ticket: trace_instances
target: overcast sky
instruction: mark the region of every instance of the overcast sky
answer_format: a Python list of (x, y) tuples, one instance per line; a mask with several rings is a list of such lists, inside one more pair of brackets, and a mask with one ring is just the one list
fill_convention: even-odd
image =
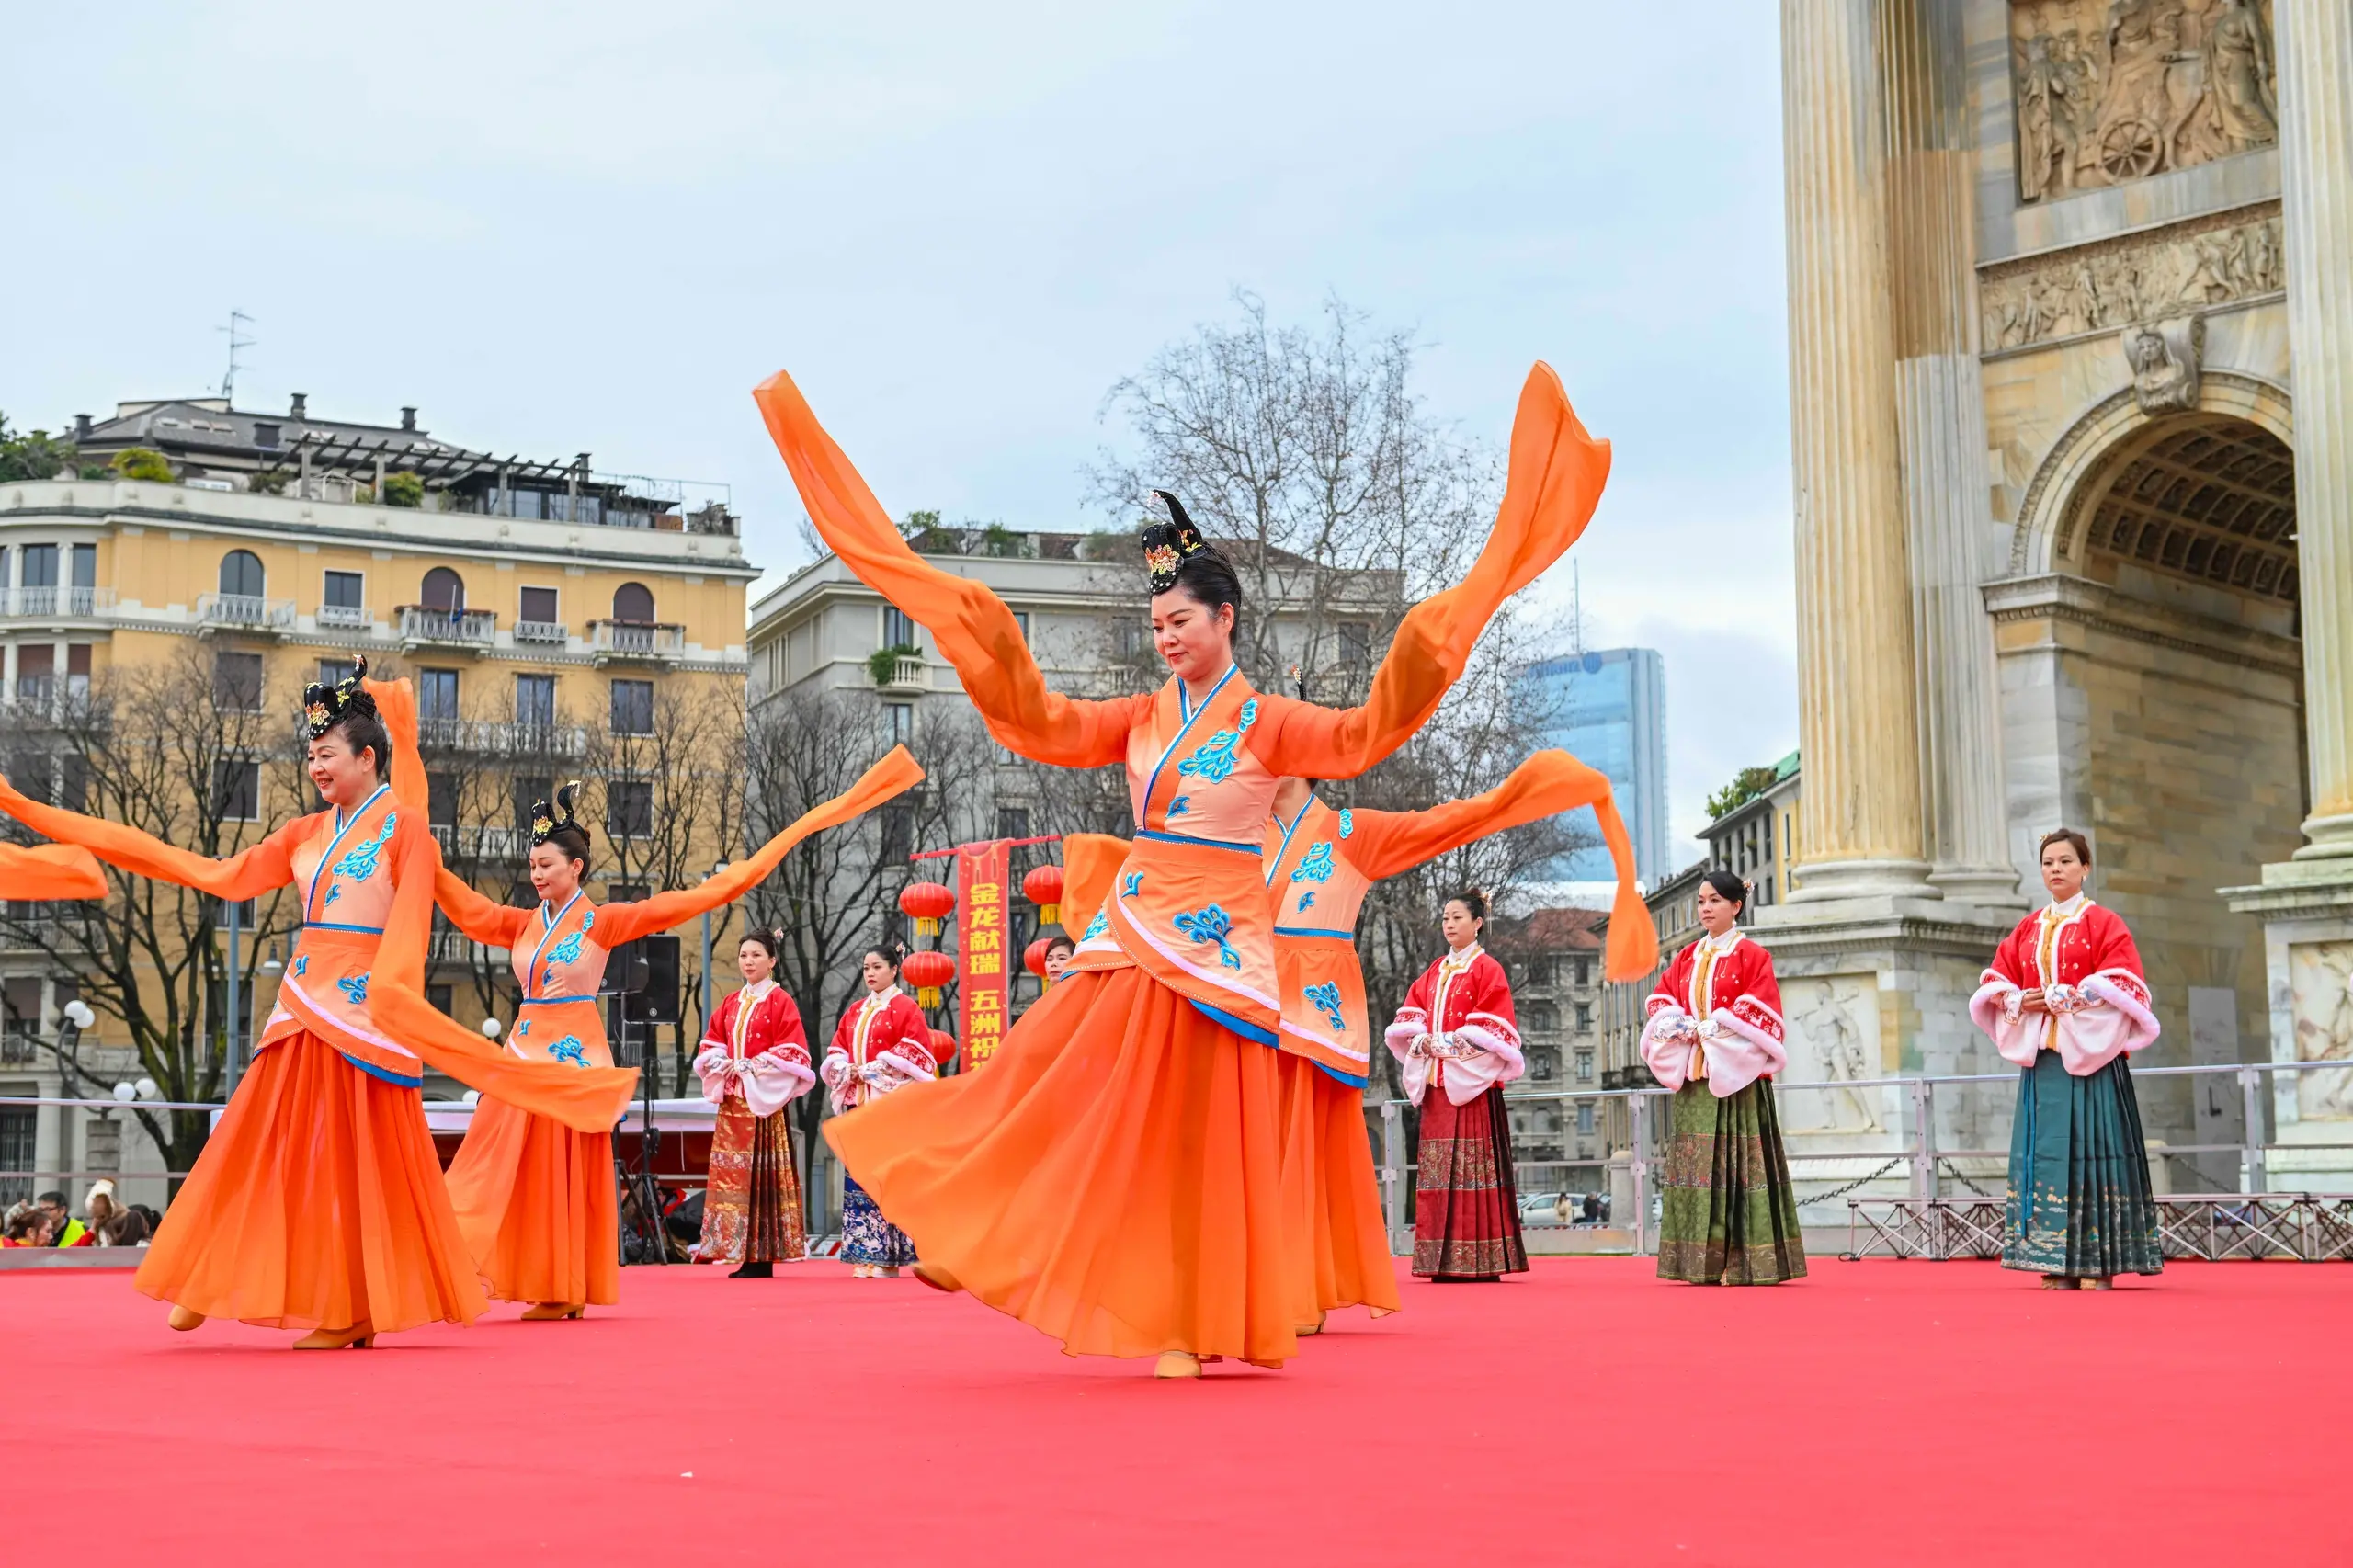
[[(300, 389), (319, 415), (387, 421), (414, 403), (426, 427), (460, 444), (730, 484), (756, 564), (791, 565), (798, 503), (746, 394), (766, 373), (788, 367), (893, 513), (926, 506), (1030, 529), (1093, 526), (1079, 470), (1120, 431), (1097, 421), (1106, 388), (1250, 288), (1280, 321), (1309, 321), (1327, 292), (1424, 339), (1422, 390), (1434, 412), (1500, 444), (1529, 361), (1550, 359), (1590, 427), (1616, 443), (1614, 479), (1578, 560), (1590, 642), (1654, 645), (1666, 655), (1675, 831), (1693, 830), (1711, 789), (1796, 744), (1776, 7), (1748, 0), (1525, 5), (852, 6), (423, 3), (392, 8), (250, 5), (17, 7), (0, 74), (0, 143), (10, 148), (0, 403), (14, 424), (56, 426), (123, 399), (217, 391), (232, 306), (256, 318), (235, 391), (240, 407), (276, 407)], [(1565, 601), (1565, 565), (1536, 591)]]

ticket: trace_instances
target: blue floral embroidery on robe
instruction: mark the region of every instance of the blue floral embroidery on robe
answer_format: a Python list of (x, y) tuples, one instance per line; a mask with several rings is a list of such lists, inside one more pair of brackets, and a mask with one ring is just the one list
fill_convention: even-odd
[(293, 968), (294, 976), (301, 977), (305, 975), (307, 971), (308, 954), (301, 954), (297, 957)]
[(1227, 939), (1232, 928), (1231, 917), (1218, 903), (1211, 903), (1201, 910), (1182, 912), (1174, 920), (1176, 929), (1197, 943), (1214, 941), (1219, 947), (1222, 965), (1229, 968), (1241, 969), (1239, 955)]
[(1127, 873), (1124, 880), (1122, 896), (1129, 899), (1139, 895), (1144, 873), (1141, 872)]
[(335, 903), (343, 893), (343, 886), (338, 882), (331, 885), (327, 894), (322, 904), (322, 910)]
[(1334, 844), (1330, 841), (1317, 841), (1312, 845), (1290, 877), (1290, 882), (1311, 881), (1320, 883), (1328, 881), (1334, 871)]
[(1302, 912), (1312, 907), (1315, 901), (1316, 895), (1313, 890), (1302, 893), (1298, 901), (1296, 908)]
[(1178, 796), (1172, 801), (1165, 814), (1169, 819), (1189, 811), (1189, 797)]
[(1219, 731), (1177, 766), (1180, 775), (1200, 778), (1212, 784), (1222, 782), (1231, 776), (1236, 766), (1236, 755), (1241, 739), (1255, 723), (1257, 713), (1257, 701), (1253, 699), (1244, 702), (1236, 729)]
[(1093, 940), (1108, 934), (1108, 926), (1107, 913), (1098, 910), (1083, 933), (1082, 940)]
[[(335, 863), (330, 875), (364, 881), (377, 871), (382, 851), (396, 828), (398, 818), (397, 811), (387, 813), (381, 827), (374, 837), (352, 847)], [(329, 902), (335, 894), (331, 891)]]
[(549, 1048), (549, 1056), (552, 1059), (564, 1062), (576, 1067), (585, 1067), (588, 1065), (582, 1041), (575, 1036), (567, 1035)]
[(1327, 982), (1321, 984), (1306, 987), (1302, 994), (1324, 1015), (1336, 1033), (1341, 1032), (1345, 1026), (1345, 1017), (1336, 983)]
[(529, 1035), (530, 1028), (530, 1023), (528, 1019), (517, 1025), (515, 1030), (515, 1037), (519, 1040)]
[(335, 983), (353, 1006), (365, 1005), (370, 977), (367, 972), (354, 977), (338, 978)]
[(1344, 840), (1353, 834), (1353, 814), (1351, 809), (1344, 808), (1339, 812), (1339, 836)]
[(543, 990), (552, 983), (553, 967), (559, 963), (570, 963), (577, 960), (585, 937), (593, 927), (595, 914), (593, 910), (585, 915), (580, 927), (558, 943), (548, 952), (541, 974), (540, 985)]

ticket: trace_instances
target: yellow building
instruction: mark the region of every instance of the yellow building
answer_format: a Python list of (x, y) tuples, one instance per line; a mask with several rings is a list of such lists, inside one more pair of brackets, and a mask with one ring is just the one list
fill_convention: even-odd
[[(92, 691), (130, 690), (131, 671), (190, 698), (188, 724), (233, 728), (210, 768), (224, 813), (223, 849), (247, 843), (309, 804), (296, 768), (294, 718), (301, 686), (367, 654), (372, 669), (417, 682), (436, 823), (450, 863), (495, 897), (521, 881), (527, 804), (569, 776), (587, 779), (582, 814), (596, 831), (592, 887), (608, 898), (693, 881), (728, 854), (738, 818), (683, 801), (679, 791), (722, 787), (727, 728), (743, 716), (747, 563), (723, 504), (688, 510), (680, 487), (596, 475), (587, 467), (496, 460), (435, 442), (422, 431), (267, 419), (210, 403), (130, 404), (114, 422), (82, 428), (82, 472), (128, 444), (163, 451), (174, 482), (88, 476), (0, 483), (0, 762), (22, 786), (75, 804), (102, 796), (74, 770), (74, 711)], [(57, 1093), (56, 1040), (63, 1006), (81, 989), (69, 958), (13, 925), (0, 943), (0, 1096)], [(0, 1108), (0, 1171), (100, 1169), (118, 1153), (71, 1132), (54, 1112)], [(436, 1001), (473, 1022), (507, 987), (504, 958), (444, 936), (437, 945)], [(99, 1025), (80, 1045), (85, 1062), (128, 1044), (123, 1025), (101, 1006)], [(268, 1006), (268, 974), (241, 1002), (248, 1039)]]

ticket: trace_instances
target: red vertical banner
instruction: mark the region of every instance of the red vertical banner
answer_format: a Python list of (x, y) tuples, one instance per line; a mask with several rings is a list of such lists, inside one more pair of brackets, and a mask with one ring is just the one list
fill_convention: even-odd
[(989, 1060), (997, 1049), (1006, 1027), (1010, 984), (1008, 907), (1010, 844), (1006, 839), (961, 846), (956, 852), (960, 965), (961, 1071), (970, 1071)]

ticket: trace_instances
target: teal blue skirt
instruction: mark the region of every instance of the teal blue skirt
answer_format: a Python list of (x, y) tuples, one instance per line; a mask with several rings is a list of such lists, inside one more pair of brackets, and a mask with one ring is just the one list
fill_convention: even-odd
[(2087, 1077), (2069, 1074), (2056, 1051), (2044, 1050), (2032, 1067), (2021, 1070), (2009, 1161), (2004, 1267), (2058, 1276), (2104, 1278), (2121, 1273), (2157, 1274), (2164, 1267), (2142, 1125), (2129, 1070), (2121, 1056)]

